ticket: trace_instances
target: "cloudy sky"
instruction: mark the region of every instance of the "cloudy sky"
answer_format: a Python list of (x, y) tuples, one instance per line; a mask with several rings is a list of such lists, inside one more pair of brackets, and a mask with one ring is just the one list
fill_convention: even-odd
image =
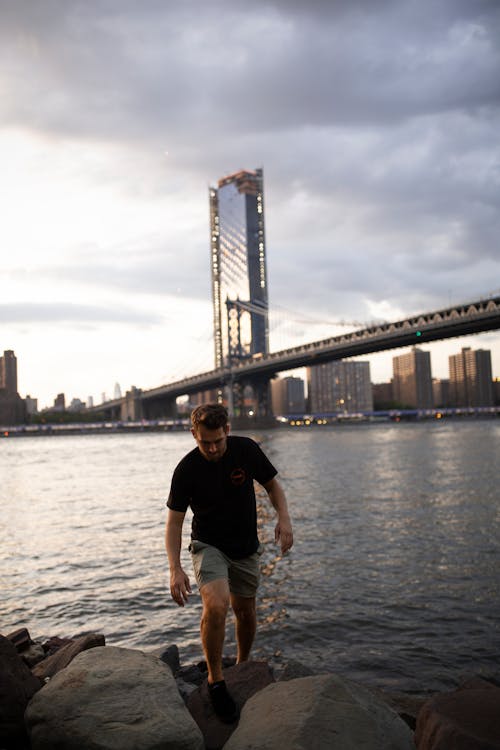
[[(114, 384), (147, 388), (213, 367), (209, 265), (208, 186), (224, 175), (242, 168), (264, 168), (266, 229), (273, 349), (347, 330), (345, 324), (394, 319), (485, 296), (500, 289), (500, 4), (495, 0), (239, 0), (182, 0), (0, 0), (0, 249), (0, 349), (16, 350), (20, 393), (39, 397), (39, 406), (50, 404), (59, 391), (67, 398), (112, 395)], [(500, 334), (496, 332), (430, 346), (434, 376), (447, 377), (447, 355), (467, 346), (492, 349), (494, 375), (500, 376)], [(390, 379), (394, 352), (371, 357), (373, 381)]]

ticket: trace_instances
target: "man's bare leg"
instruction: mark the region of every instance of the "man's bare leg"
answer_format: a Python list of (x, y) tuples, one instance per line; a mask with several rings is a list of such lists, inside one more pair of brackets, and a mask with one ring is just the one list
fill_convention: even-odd
[(208, 693), (216, 715), (225, 723), (233, 723), (239, 718), (239, 709), (227, 690), (222, 671), (222, 658), (226, 619), (230, 598), (228, 581), (224, 579), (220, 579), (203, 585), (200, 591), (203, 604), (203, 612), (201, 622), (201, 638), (207, 664), (208, 676)]
[(244, 597), (237, 595), (231, 594), (231, 605), (234, 612), (236, 620), (235, 625), (237, 648), (237, 664), (248, 660), (256, 631), (256, 610), (255, 597)]
[(223, 643), (224, 643), (226, 618), (230, 600), (228, 580), (224, 579), (220, 579), (204, 584), (200, 590), (203, 605), (203, 610), (200, 627), (201, 639), (207, 665), (208, 675), (208, 680), (210, 684), (223, 680), (222, 665)]

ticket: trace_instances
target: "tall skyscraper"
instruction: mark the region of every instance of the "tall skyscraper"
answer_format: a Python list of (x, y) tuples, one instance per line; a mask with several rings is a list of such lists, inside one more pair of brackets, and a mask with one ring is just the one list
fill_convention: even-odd
[(410, 352), (393, 358), (393, 396), (395, 401), (404, 407), (419, 409), (433, 408), (433, 397), (430, 353), (414, 347)]
[(370, 374), (370, 362), (340, 360), (313, 366), (307, 368), (309, 408), (312, 413), (355, 413), (373, 410), (373, 399)]
[(491, 354), (490, 350), (472, 350), (468, 348), (463, 348), (460, 353), (449, 357), (450, 391), (450, 402), (452, 406), (459, 406), (476, 407), (493, 405), (493, 386), (492, 377)]
[(268, 301), (264, 222), (263, 177), (262, 168), (253, 171), (243, 170), (219, 179), (217, 187), (210, 187), (211, 265), (215, 361), (215, 367), (222, 367), (233, 362), (268, 352)]

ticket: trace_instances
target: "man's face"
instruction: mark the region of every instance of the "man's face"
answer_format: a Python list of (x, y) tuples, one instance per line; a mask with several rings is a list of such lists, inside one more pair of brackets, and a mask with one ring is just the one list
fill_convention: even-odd
[(226, 451), (227, 443), (227, 435), (229, 431), (229, 426), (214, 429), (210, 429), (201, 424), (191, 430), (201, 453), (206, 460), (214, 462), (220, 460)]

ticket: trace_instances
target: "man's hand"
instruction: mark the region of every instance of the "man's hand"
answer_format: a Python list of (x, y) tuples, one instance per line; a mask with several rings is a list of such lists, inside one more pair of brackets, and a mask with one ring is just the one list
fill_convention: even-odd
[(189, 594), (191, 594), (191, 588), (188, 576), (187, 575), (182, 568), (176, 568), (170, 572), (170, 590), (172, 598), (179, 606), (183, 606), (187, 603)]
[(275, 529), (275, 541), (276, 543), (280, 542), (281, 548), (281, 553), (283, 554), (291, 548), (293, 544), (293, 534), (292, 527), (289, 517), (283, 519), (279, 519)]
[(278, 521), (275, 528), (275, 542), (281, 544), (281, 553), (283, 554), (289, 550), (293, 544), (293, 536), (292, 527), (288, 510), (285, 494), (278, 480), (275, 477), (263, 485), (269, 496), (270, 500), (278, 515)]

